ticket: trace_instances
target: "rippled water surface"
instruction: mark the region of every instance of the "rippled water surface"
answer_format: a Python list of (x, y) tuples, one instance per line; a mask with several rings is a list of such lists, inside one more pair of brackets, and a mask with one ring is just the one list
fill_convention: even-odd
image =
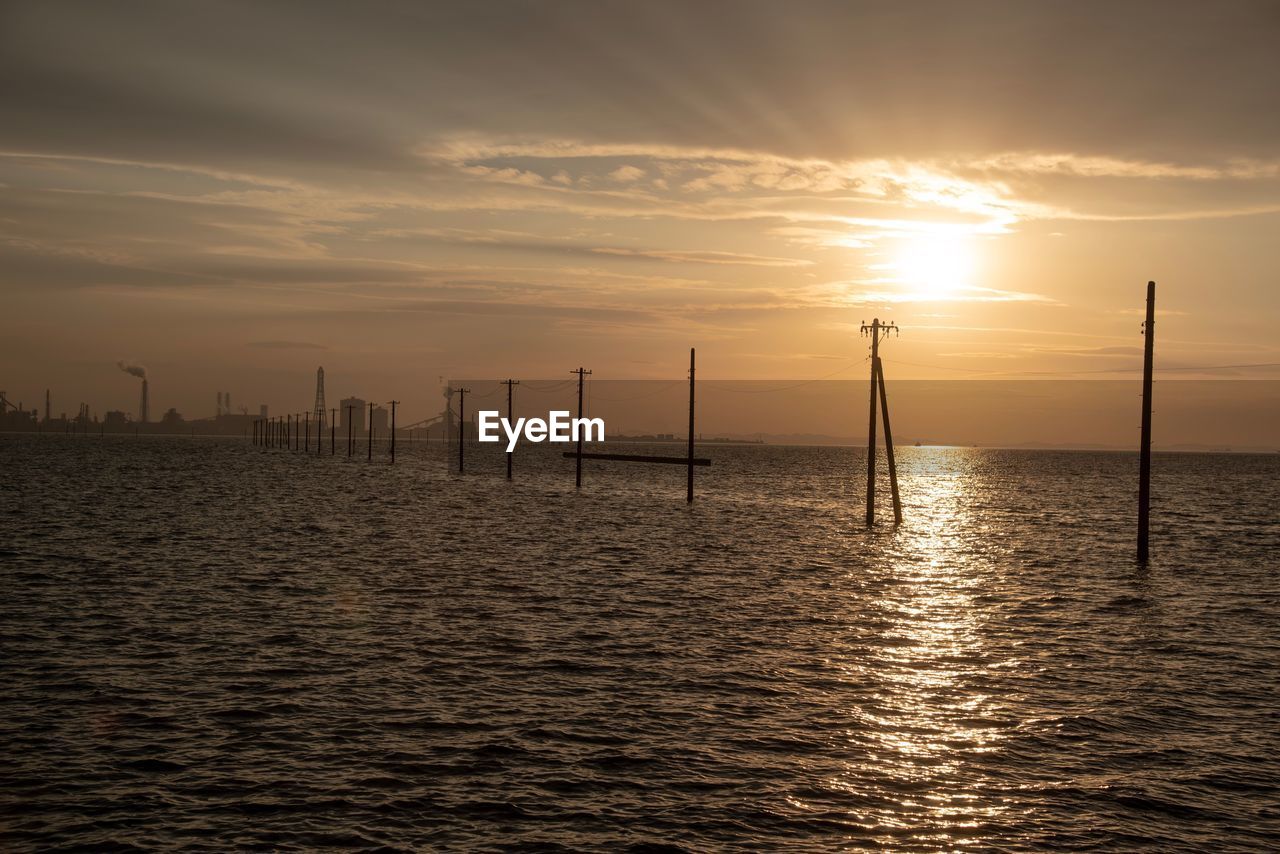
[(0, 847), (21, 851), (51, 847), (236, 849), (532, 847), (598, 849), (662, 845), (691, 850), (870, 847), (924, 850), (1059, 847), (1264, 850), (1280, 835), (1280, 456), (1157, 454), (1154, 468), (1153, 563), (1140, 569), (1131, 558), (1136, 459), (1130, 454), (907, 448), (900, 451), (906, 523), (863, 527), (863, 456), (855, 449), (709, 446), (690, 509), (680, 467), (589, 464), (577, 493), (570, 463), (545, 450), (518, 458), (514, 482), (504, 480), (499, 456), (473, 449), (465, 477), (450, 472), (444, 447), (402, 446), (396, 463), (268, 451), (233, 440), (0, 436), (0, 643)]

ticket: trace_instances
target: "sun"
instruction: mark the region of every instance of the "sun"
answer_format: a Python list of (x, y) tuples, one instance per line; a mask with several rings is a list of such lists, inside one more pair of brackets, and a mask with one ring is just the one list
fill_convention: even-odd
[(971, 286), (976, 266), (976, 252), (970, 236), (927, 234), (905, 239), (893, 256), (894, 275), (910, 298), (924, 300), (931, 299), (940, 300), (954, 298)]

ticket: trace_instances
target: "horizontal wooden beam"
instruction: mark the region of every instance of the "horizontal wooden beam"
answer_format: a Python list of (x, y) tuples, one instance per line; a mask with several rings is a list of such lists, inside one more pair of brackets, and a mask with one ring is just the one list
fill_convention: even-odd
[[(576, 458), (611, 461), (689, 465), (691, 460), (687, 457), (657, 456), (625, 454), (591, 453), (564, 452), (563, 457), (568, 458)], [(711, 466), (711, 460), (706, 458), (692, 458), (692, 465), (699, 466)]]

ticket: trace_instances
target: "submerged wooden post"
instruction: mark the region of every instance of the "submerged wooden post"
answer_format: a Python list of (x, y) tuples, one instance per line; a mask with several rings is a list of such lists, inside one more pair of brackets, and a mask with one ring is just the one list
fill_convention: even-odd
[(1144, 371), (1143, 375), (1138, 512), (1137, 560), (1145, 563), (1149, 557), (1149, 519), (1152, 411), (1151, 407), (1153, 372), (1155, 281), (1149, 281), (1147, 286), (1146, 313), (1143, 331), (1144, 339)]
[(902, 518), (900, 496), (896, 471), (896, 466), (883, 369), (881, 360), (877, 357), (875, 361), (877, 380), (880, 400), (888, 467), (890, 477), (891, 493), (894, 512), (895, 524), (901, 524)]
[(465, 394), (470, 390), (463, 388), (458, 389), (459, 395), (459, 431), (458, 456), (459, 474), (462, 474), (464, 470), (464, 455), (465, 423), (464, 417), (465, 407)]
[[(504, 382), (508, 389), (508, 401), (507, 418), (509, 423), (514, 424), (513, 405), (513, 386), (520, 383), (510, 378)], [(513, 451), (509, 450), (506, 454), (506, 476), (509, 481), (513, 476)]]
[[(876, 409), (878, 389), (882, 380), (879, 367), (878, 345), (881, 338), (887, 336), (890, 331), (897, 332), (898, 328), (895, 323), (882, 323), (874, 317), (871, 325), (862, 324), (860, 333), (871, 336), (871, 357), (868, 446), (867, 451), (866, 522), (868, 528), (874, 525), (876, 460)], [(900, 510), (894, 516), (900, 522)], [(887, 432), (887, 405), (885, 409)], [(894, 464), (890, 461), (891, 470)], [(893, 478), (896, 484), (896, 473)]]
[(690, 348), (689, 388), (689, 430), (687, 447), (688, 451), (687, 478), (687, 503), (692, 503), (694, 495), (695, 412), (695, 348)]
[[(577, 413), (578, 420), (583, 418), (583, 400), (584, 376), (593, 373), (581, 367), (571, 372), (578, 374)], [(583, 447), (582, 432), (580, 429), (577, 434), (576, 449), (575, 488), (580, 488), (582, 479), (582, 453)]]
[(878, 318), (873, 318), (873, 323), (870, 328), (872, 341), (871, 349), (870, 395), (867, 458), (866, 511), (866, 525), (870, 527), (874, 524), (876, 461), (876, 426), (877, 378), (876, 363), (878, 359), (878, 347), (880, 326)]
[(396, 408), (398, 401), (393, 400), (389, 402), (391, 407), (390, 460), (393, 465), (395, 461), (396, 437)]

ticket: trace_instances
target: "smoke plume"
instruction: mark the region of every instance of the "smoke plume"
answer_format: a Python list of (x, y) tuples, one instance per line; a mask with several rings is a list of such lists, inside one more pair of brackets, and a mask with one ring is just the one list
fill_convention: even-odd
[(129, 363), (122, 361), (118, 361), (117, 364), (120, 369), (125, 372), (136, 377), (143, 379), (147, 378), (146, 368), (142, 366)]

